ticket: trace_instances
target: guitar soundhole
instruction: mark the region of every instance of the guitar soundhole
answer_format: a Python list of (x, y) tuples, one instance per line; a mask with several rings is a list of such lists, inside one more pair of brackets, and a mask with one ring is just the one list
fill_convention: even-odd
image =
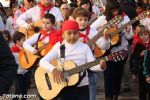
[(50, 81), (48, 74), (49, 73), (45, 73), (45, 77), (48, 88), (50, 91), (52, 89)]

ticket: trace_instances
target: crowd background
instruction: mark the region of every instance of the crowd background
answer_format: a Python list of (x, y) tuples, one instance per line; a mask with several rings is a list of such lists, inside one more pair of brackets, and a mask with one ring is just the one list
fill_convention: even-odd
[[(2, 37), (2, 42), (0, 42), (0, 46), (2, 45), (5, 38), (5, 43), (9, 46), (14, 56), (17, 63), (18, 63), (18, 57), (15, 53), (20, 51), (20, 47), (19, 49), (14, 46), (19, 45), (32, 52), (35, 54), (38, 52), (36, 50), (31, 48), (35, 38), (28, 38), (26, 34), (21, 33), (23, 32), (18, 32), (19, 28), (23, 26), (24, 28), (28, 29), (33, 28), (30, 22), (35, 22), (40, 19), (45, 18), (45, 19), (50, 17), (50, 22), (56, 31), (62, 28), (63, 22), (67, 20), (74, 20), (78, 22), (80, 28), (80, 32), (86, 34), (82, 36), (84, 42), (86, 42), (94, 36), (90, 35), (86, 39), (85, 36), (87, 35), (85, 31), (86, 31), (87, 27), (90, 27), (92, 31), (91, 30), (90, 34), (97, 34), (107, 22), (111, 20), (115, 16), (115, 12), (117, 9), (119, 14), (124, 15), (124, 21), (116, 27), (120, 27), (134, 18), (140, 14), (144, 11), (148, 11), (150, 8), (150, 0), (1, 0), (0, 11), (0, 33)], [(139, 92), (139, 100), (150, 100), (150, 66), (149, 62), (150, 62), (149, 56), (150, 44), (150, 14), (146, 18), (137, 21), (130, 26), (130, 24), (122, 33), (126, 34), (120, 37), (121, 39), (121, 43), (114, 46), (110, 46), (109, 52), (113, 52), (120, 49), (118, 48), (128, 49), (128, 58), (120, 62), (115, 63), (111, 62), (107, 62), (107, 67), (104, 73), (104, 80), (105, 96), (106, 100), (117, 100), (120, 93), (120, 87), (125, 93), (131, 90), (130, 77), (132, 81), (138, 80), (139, 88), (138, 86)], [(9, 57), (12, 59), (12, 66), (14, 66), (13, 73), (11, 68), (9, 69), (10, 73), (14, 75), (6, 75), (5, 79), (8, 78), (9, 80), (1, 85), (3, 88), (0, 87), (0, 93), (0, 94), (7, 93), (11, 85), (15, 84), (15, 94), (27, 94), (27, 92), (30, 87), (30, 81), (33, 76), (34, 71), (29, 70), (25, 70), (17, 66), (15, 62), (13, 63), (14, 58)], [(99, 80), (96, 72), (88, 71), (89, 77), (90, 100), (96, 100), (96, 85)], [(102, 38), (104, 38), (95, 43), (104, 50), (108, 50), (107, 44), (109, 40), (107, 34)], [(46, 7), (40, 4), (47, 1), (51, 1), (50, 2), (51, 7), (47, 8), (51, 15), (45, 15)], [(6, 58), (9, 51), (10, 54), (10, 50), (6, 47), (0, 49), (5, 49), (9, 50), (4, 53), (0, 51), (0, 57), (1, 55), (0, 61), (4, 57), (1, 54), (6, 54)], [(52, 35), (49, 37), (54, 38), (50, 42), (51, 44), (55, 44), (57, 36)], [(42, 11), (38, 14), (35, 7), (43, 7), (43, 14), (41, 13)], [(82, 15), (80, 17), (80, 12), (78, 15), (74, 13), (79, 13), (82, 7), (84, 12), (81, 11)], [(8, 58), (7, 60), (1, 63), (5, 66), (4, 62), (9, 62)], [(80, 20), (84, 20), (83, 24), (86, 24), (85, 27)], [(17, 75), (15, 79), (14, 70)], [(86, 15), (86, 11), (88, 11), (88, 15)], [(60, 35), (60, 31), (59, 31), (57, 35)], [(9, 86), (5, 89), (5, 85)], [(6, 85), (5, 83), (10, 83)], [(7, 90), (5, 91), (1, 91), (2, 90)], [(34, 33), (38, 33), (38, 31)], [(0, 71), (2, 70), (0, 67)], [(53, 10), (50, 9), (53, 8)]]

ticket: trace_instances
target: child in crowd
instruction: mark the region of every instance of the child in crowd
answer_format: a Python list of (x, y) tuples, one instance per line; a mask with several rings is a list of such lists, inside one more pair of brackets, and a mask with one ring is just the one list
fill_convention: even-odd
[[(95, 29), (89, 26), (89, 13), (86, 9), (79, 7), (77, 8), (73, 11), (73, 16), (75, 20), (76, 20), (79, 25), (80, 38), (79, 41), (80, 39), (83, 43), (87, 43), (91, 39), (97, 34), (98, 34), (98, 31)], [(97, 77), (96, 73), (92, 73), (94, 72), (89, 71), (89, 82), (90, 96), (90, 100), (96, 100), (96, 84), (97, 80), (96, 76)], [(108, 35), (106, 33), (105, 35), (101, 37), (101, 38), (97, 40), (95, 44), (100, 48), (104, 50), (105, 50), (109, 49), (110, 45), (110, 40)], [(94, 47), (94, 44), (93, 45)]]
[[(17, 5), (13, 5), (12, 9), (11, 8), (9, 12), (10, 13), (10, 16), (7, 19), (5, 29), (9, 31), (11, 37), (13, 37), (14, 34), (17, 29), (16, 20), (14, 16), (15, 16), (15, 13), (18, 8), (17, 8)], [(11, 11), (12, 10), (12, 11)]]
[[(65, 21), (62, 26), (62, 36), (64, 40), (61, 42), (56, 43), (50, 52), (41, 59), (39, 64), (41, 65), (39, 66), (53, 73), (54, 81), (58, 83), (58, 84), (62, 82), (61, 76), (61, 72), (55, 67), (52, 64), (48, 63), (54, 59), (58, 59), (59, 63), (61, 63), (60, 54), (60, 49), (61, 45), (65, 44), (65, 61), (72, 61), (78, 66), (95, 60), (95, 59), (88, 45), (85, 44), (80, 41), (79, 40), (79, 26), (77, 22), (72, 20), (67, 20), (69, 21)], [(83, 77), (82, 79), (77, 86), (66, 87), (61, 93), (60, 96), (56, 97), (62, 100), (90, 100), (89, 95), (89, 89), (88, 84), (89, 86), (87, 70), (85, 71), (80, 73), (81, 77)], [(101, 59), (100, 64), (89, 69), (93, 71), (95, 70), (96, 71), (104, 70), (106, 67), (106, 63), (102, 60)]]
[(12, 44), (11, 42), (11, 37), (9, 31), (5, 30), (3, 30), (1, 31), (4, 38), (9, 47), (12, 47), (13, 42)]
[[(23, 46), (23, 42), (25, 41), (25, 35), (23, 33), (19, 32), (15, 32), (14, 37), (13, 35), (13, 40), (14, 44), (11, 49), (12, 52), (18, 65), (19, 65), (17, 72), (17, 74), (15, 80), (15, 94), (18, 95), (22, 95), (21, 99), (24, 100), (26, 100), (26, 98), (24, 98), (24, 95), (28, 94), (27, 93), (27, 91), (30, 85), (30, 81), (28, 80), (30, 80), (29, 73), (28, 71), (22, 68), (21, 67), (19, 64), (19, 60), (18, 62), (19, 58), (18, 55)], [(19, 98), (17, 97), (15, 98), (12, 99), (14, 100), (19, 100)]]
[(145, 75), (144, 77), (143, 73), (143, 69), (144, 71), (143, 64), (144, 55), (145, 49), (146, 51), (149, 47), (150, 49), (150, 33), (147, 27), (142, 25), (137, 26), (138, 29), (136, 34), (133, 39), (132, 50), (133, 48), (132, 59), (132, 79), (135, 80), (138, 75), (139, 81), (139, 96), (140, 100), (149, 100), (150, 98), (149, 98), (147, 98), (147, 92), (149, 96), (150, 97), (150, 93), (146, 90), (148, 89), (146, 85)]
[(40, 41), (40, 42), (45, 43), (43, 44), (49, 43), (53, 45), (57, 42), (57, 39), (55, 39), (55, 34), (56, 30), (53, 28), (55, 23), (55, 16), (51, 14), (47, 14), (49, 13), (45, 14), (45, 15), (42, 20), (42, 28), (39, 33), (37, 33), (35, 34), (24, 42), (23, 46), (25, 49), (26, 50), (34, 54), (38, 54), (38, 48), (34, 48), (34, 45)]

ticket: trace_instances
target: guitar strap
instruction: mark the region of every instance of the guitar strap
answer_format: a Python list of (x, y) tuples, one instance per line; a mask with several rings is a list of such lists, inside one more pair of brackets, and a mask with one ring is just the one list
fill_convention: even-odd
[(38, 38), (35, 44), (35, 49), (39, 50), (38, 49), (38, 42), (42, 34), (39, 34)]
[(79, 81), (73, 86), (78, 86), (86, 75), (86, 71), (84, 71), (82, 77), (80, 72), (79, 77)]
[[(64, 73), (65, 70), (64, 68), (65, 54), (65, 44), (62, 44), (60, 47), (60, 52), (61, 60), (60, 58), (62, 68)], [(84, 71), (82, 77), (80, 72), (79, 76), (79, 80), (76, 85), (73, 86), (75, 86), (79, 85), (84, 77), (86, 76), (86, 71)], [(66, 81), (67, 83), (67, 79), (65, 79)]]

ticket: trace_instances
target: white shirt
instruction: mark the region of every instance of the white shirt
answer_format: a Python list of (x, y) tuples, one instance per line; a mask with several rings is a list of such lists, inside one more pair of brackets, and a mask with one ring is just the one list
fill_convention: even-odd
[(5, 26), (1, 17), (0, 15), (0, 30), (4, 30)]
[(25, 73), (29, 71), (24, 69), (20, 66), (18, 56), (18, 53), (15, 53), (13, 52), (14, 57), (16, 62), (19, 66), (17, 72), (17, 74), (25, 74)]
[(106, 20), (106, 16), (102, 15), (103, 16), (99, 16), (97, 20), (93, 22), (90, 26), (98, 30), (99, 29), (103, 27), (107, 22)]
[[(72, 61), (78, 66), (82, 65), (88, 62), (94, 61), (95, 59), (88, 45), (83, 43), (80, 41), (78, 41), (74, 44), (70, 44), (65, 41), (64, 42), (66, 48), (65, 51), (65, 61)], [(55, 67), (51, 64), (49, 62), (54, 59), (58, 59), (58, 63), (60, 64), (60, 48), (61, 44), (59, 42), (57, 43), (56, 43), (51, 51), (41, 59), (39, 63), (40, 67), (41, 67), (52, 72)], [(79, 86), (83, 86), (88, 85), (88, 76), (86, 73), (86, 75), (83, 79), (79, 85)], [(95, 66), (91, 68), (90, 69), (90, 70), (97, 71), (101, 71), (100, 65), (96, 65), (98, 66)]]
[[(33, 53), (35, 51), (35, 47), (34, 49), (33, 44), (34, 46), (37, 41), (40, 34), (41, 33), (37, 33), (35, 34), (24, 42), (23, 44), (23, 48), (28, 51)], [(46, 36), (41, 42), (46, 44), (47, 43), (49, 42), (49, 36)], [(42, 38), (44, 36), (42, 35), (39, 37)]]
[[(133, 33), (132, 26), (131, 27), (130, 25), (131, 29), (129, 33), (124, 30), (121, 32), (123, 33), (122, 38), (121, 45), (117, 46), (118, 47), (113, 47), (111, 50), (111, 52), (117, 51), (123, 49), (127, 50), (128, 43), (127, 39), (131, 39), (133, 37)], [(107, 22), (106, 19), (106, 17), (102, 16), (104, 17), (100, 17), (95, 21), (97, 22), (95, 22), (90, 26), (93, 27), (97, 26), (101, 26), (106, 23), (103, 22)], [(117, 26), (119, 28), (126, 23), (130, 21), (129, 17), (126, 15), (124, 16), (124, 20), (120, 22)]]
[[(41, 14), (41, 10), (39, 9), (42, 9), (38, 6), (34, 6), (36, 7), (31, 8), (21, 15), (19, 17), (17, 20), (18, 27), (19, 26), (27, 28), (29, 27), (29, 23), (28, 25), (27, 21), (31, 20), (29, 21), (35, 22), (40, 20), (41, 19), (41, 15), (39, 14)], [(63, 17), (60, 10), (58, 10), (60, 9), (56, 7), (52, 7), (49, 12), (50, 13), (54, 15), (55, 16), (56, 22), (58, 22), (63, 21)]]
[(17, 25), (16, 24), (15, 19), (13, 19), (10, 15), (8, 19), (7, 18), (5, 29), (9, 31), (10, 35), (13, 36), (16, 29), (17, 29)]
[[(100, 48), (104, 50), (108, 50), (110, 46), (110, 39), (106, 40), (104, 37), (100, 37), (96, 42), (96, 45)], [(98, 34), (98, 31), (95, 29), (91, 27), (90, 26), (90, 30), (89, 33), (88, 38), (91, 39), (96, 35)], [(79, 32), (85, 35), (86, 33), (86, 28), (84, 31), (81, 31)], [(80, 37), (80, 40), (83, 41), (83, 38)]]
[(145, 19), (141, 20), (140, 21), (141, 24), (145, 26), (150, 30), (150, 18), (146, 17)]

